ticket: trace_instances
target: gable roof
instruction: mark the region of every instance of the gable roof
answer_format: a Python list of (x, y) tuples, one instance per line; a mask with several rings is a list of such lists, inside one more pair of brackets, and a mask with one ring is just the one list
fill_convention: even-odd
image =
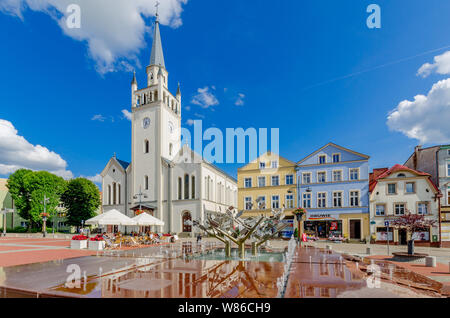
[[(246, 164), (246, 165), (239, 168), (238, 169), (238, 170), (242, 170), (248, 167), (249, 165), (254, 164), (261, 160), (261, 158), (263, 158), (267, 156), (272, 156), (272, 155), (276, 156), (280, 159), (285, 161), (293, 166), (296, 166), (296, 163), (290, 160), (285, 158), (278, 154), (272, 154), (272, 152), (271, 151), (267, 151), (267, 152), (261, 155), (252, 161)], [(280, 162), (279, 163), (280, 165)]]
[(343, 151), (345, 151), (362, 157), (368, 159), (371, 157), (357, 152), (330, 142), (330, 143), (327, 144), (309, 155), (298, 162), (297, 161), (297, 165), (298, 165), (310, 158), (324, 149), (330, 146), (336, 147), (337, 148)]
[(369, 184), (369, 190), (370, 194), (375, 188), (379, 180), (387, 177), (397, 172), (404, 171), (412, 173), (418, 176), (424, 176), (428, 177), (427, 179), (432, 186), (436, 191), (436, 192), (440, 193), (440, 192), (437, 186), (433, 183), (431, 179), (431, 175), (427, 173), (421, 171), (415, 170), (399, 164), (395, 165), (389, 169), (385, 168), (379, 169), (374, 169), (374, 173), (371, 173)]

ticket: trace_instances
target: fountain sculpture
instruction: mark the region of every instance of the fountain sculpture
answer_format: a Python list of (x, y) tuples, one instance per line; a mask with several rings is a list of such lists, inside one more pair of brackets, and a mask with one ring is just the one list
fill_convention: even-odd
[(203, 224), (196, 220), (191, 223), (200, 229), (209, 236), (216, 238), (225, 244), (225, 253), (226, 257), (231, 257), (231, 244), (234, 243), (238, 246), (239, 256), (241, 259), (245, 258), (245, 247), (247, 241), (251, 241), (252, 254), (257, 255), (259, 247), (270, 239), (277, 235), (289, 225), (280, 222), (284, 219), (284, 209), (272, 209), (272, 216), (268, 217), (265, 216), (242, 218), (243, 211), (237, 212), (234, 207), (229, 207), (225, 213), (212, 216), (208, 216)]

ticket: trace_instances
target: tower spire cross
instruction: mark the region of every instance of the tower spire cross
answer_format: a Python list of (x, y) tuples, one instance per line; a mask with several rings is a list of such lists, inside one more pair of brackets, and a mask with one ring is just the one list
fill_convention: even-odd
[(156, 1), (155, 7), (156, 9), (156, 21), (160, 20), (159, 19), (159, 16), (158, 11), (160, 3), (159, 1)]

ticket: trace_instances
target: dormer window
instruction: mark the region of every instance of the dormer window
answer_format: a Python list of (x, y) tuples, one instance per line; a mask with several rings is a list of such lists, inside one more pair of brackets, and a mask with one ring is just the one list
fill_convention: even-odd
[(333, 163), (339, 163), (341, 161), (340, 158), (340, 154), (333, 154)]
[(260, 162), (260, 169), (265, 169), (266, 167), (266, 166), (265, 162)]
[(407, 176), (403, 173), (401, 173), (396, 176), (400, 178), (402, 177), (406, 177)]
[(326, 162), (326, 155), (321, 155), (318, 157), (319, 163), (320, 164), (325, 164)]

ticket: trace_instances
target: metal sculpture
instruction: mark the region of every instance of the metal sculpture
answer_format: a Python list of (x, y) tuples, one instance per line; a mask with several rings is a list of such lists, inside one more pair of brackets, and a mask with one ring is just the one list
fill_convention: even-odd
[(256, 217), (241, 218), (243, 214), (243, 211), (238, 212), (234, 207), (229, 207), (225, 213), (208, 216), (202, 225), (197, 219), (191, 223), (200, 229), (209, 236), (216, 238), (225, 244), (225, 253), (226, 257), (231, 257), (231, 248), (232, 242), (238, 246), (239, 256), (241, 259), (245, 258), (245, 247), (247, 241), (251, 241), (252, 254), (257, 255), (259, 247), (270, 239), (274, 237), (289, 225), (281, 222), (284, 218), (284, 208), (280, 209), (272, 209), (272, 216), (268, 217), (263, 215)]

